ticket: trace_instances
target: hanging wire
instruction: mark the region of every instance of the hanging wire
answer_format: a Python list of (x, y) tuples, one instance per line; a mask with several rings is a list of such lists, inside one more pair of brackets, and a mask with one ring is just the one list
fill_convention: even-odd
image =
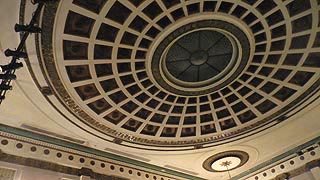
[(228, 174), (228, 175), (231, 180), (231, 176), (228, 166), (229, 166), (233, 163), (230, 161), (224, 161), (226, 162), (222, 162), (220, 165), (224, 167), (226, 167)]
[(227, 171), (230, 179), (231, 179), (230, 170), (229, 172), (228, 166), (230, 165), (226, 165)]

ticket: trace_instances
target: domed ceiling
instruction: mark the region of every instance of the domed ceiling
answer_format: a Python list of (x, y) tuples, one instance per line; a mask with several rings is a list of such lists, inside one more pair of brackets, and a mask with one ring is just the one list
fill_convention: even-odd
[(176, 148), (193, 145), (213, 145), (241, 138), (272, 126), (287, 118), (286, 113), (304, 108), (299, 105), (319, 90), (320, 64), (320, 31), (319, 0), (296, 0), (292, 1), (270, 0), (245, 0), (241, 1), (223, 0), (216, 1), (190, 0), (108, 0), (65, 0), (47, 4), (43, 16), (47, 18), (40, 23), (43, 29), (39, 43), (43, 69), (54, 93), (65, 107), (71, 111), (82, 122), (76, 124), (80, 127), (89, 126), (99, 132), (117, 138), (130, 144)]

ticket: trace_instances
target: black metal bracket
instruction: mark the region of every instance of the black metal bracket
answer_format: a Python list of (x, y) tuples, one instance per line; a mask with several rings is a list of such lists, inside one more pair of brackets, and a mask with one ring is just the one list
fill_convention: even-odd
[[(5, 98), (5, 96), (8, 90), (10, 90), (13, 88), (1, 88), (2, 87), (11, 87), (11, 80), (12, 82), (13, 78), (2, 78), (2, 81), (0, 85), (0, 103), (1, 104)], [(40, 15), (42, 7), (43, 7), (46, 1), (37, 1), (37, 4), (38, 6), (33, 15), (28, 26), (31, 27), (35, 27), (36, 22)], [(26, 41), (30, 33), (35, 33), (33, 32), (24, 31), (23, 34), (23, 35), (17, 48), (15, 51), (17, 53), (24, 53), (23, 50)], [(16, 69), (14, 68), (7, 70), (4, 71), (4, 74), (0, 74), (4, 77), (15, 77), (15, 74), (14, 76)], [(20, 57), (13, 55), (12, 54), (12, 58), (9, 64), (6, 65), (13, 65), (17, 63), (17, 60), (22, 57)], [(9, 49), (6, 50), (10, 51)]]

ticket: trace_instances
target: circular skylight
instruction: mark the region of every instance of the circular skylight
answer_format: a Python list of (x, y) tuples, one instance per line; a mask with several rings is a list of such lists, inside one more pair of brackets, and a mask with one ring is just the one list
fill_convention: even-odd
[[(202, 82), (209, 79), (212, 79), (224, 71), (230, 62), (232, 57), (233, 49), (232, 45), (229, 39), (223, 34), (213, 30), (199, 30), (182, 36), (169, 47), (167, 53), (164, 58), (164, 65), (167, 70), (174, 79), (178, 79), (175, 81), (192, 82), (190, 83), (185, 83), (186, 86), (192, 86), (192, 83), (198, 82)], [(221, 46), (225, 47), (222, 51)]]

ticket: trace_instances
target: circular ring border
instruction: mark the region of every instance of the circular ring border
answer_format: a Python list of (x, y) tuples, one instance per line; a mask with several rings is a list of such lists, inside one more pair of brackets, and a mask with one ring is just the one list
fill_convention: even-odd
[[(193, 31), (189, 32), (186, 33), (176, 39), (176, 41), (171, 42), (169, 46), (165, 50), (164, 57), (162, 58), (162, 62), (160, 62), (160, 66), (162, 67), (162, 73), (167, 77), (165, 78), (174, 83), (177, 83), (179, 87), (180, 86), (184, 88), (188, 88), (193, 89), (194, 87), (197, 88), (201, 87), (206, 88), (210, 83), (214, 83), (222, 79), (223, 76), (228, 74), (228, 72), (233, 70), (237, 64), (236, 61), (237, 58), (239, 53), (237, 48), (238, 48), (236, 40), (229, 34), (227, 34), (219, 29), (211, 28), (203, 28), (201, 29), (197, 29)], [(205, 30), (209, 31), (208, 30), (217, 32), (224, 36), (224, 37), (228, 39), (232, 47), (233, 53), (231, 58), (226, 67), (220, 72), (216, 75), (208, 79), (202, 81), (196, 82), (189, 82), (181, 80), (176, 77), (170, 73), (169, 69), (166, 67), (166, 63), (167, 57), (166, 59), (167, 54), (171, 47), (172, 46), (180, 39), (189, 34), (199, 31), (203, 31)], [(191, 86), (186, 86), (187, 84)]]
[[(240, 29), (234, 25), (225, 21), (219, 20), (203, 20), (201, 21), (196, 21), (192, 23), (187, 24), (177, 29), (173, 32), (168, 35), (158, 46), (155, 51), (153, 57), (152, 55), (151, 69), (153, 76), (159, 85), (163, 88), (173, 93), (186, 96), (194, 96), (206, 94), (222, 88), (232, 82), (237, 77), (242, 73), (247, 64), (249, 60), (250, 52), (250, 45), (249, 40), (244, 32)], [(160, 69), (161, 63), (161, 59), (162, 55), (168, 46), (170, 44), (177, 38), (186, 32), (198, 29), (202, 29), (203, 28), (213, 28), (220, 29), (226, 31), (235, 36), (240, 43), (242, 51), (241, 61), (237, 70), (227, 79), (223, 83), (211, 88), (201, 91), (194, 92), (184, 91), (178, 89), (171, 86), (161, 78)]]
[(228, 170), (220, 171), (219, 171), (212, 169), (211, 165), (216, 161), (223, 158), (233, 156), (233, 157), (237, 157), (241, 159), (241, 163), (237, 166), (231, 169), (230, 168), (229, 171), (240, 167), (244, 165), (244, 164), (248, 162), (249, 158), (249, 154), (243, 151), (226, 151), (214, 155), (208, 158), (203, 162), (202, 167), (206, 170), (212, 172), (224, 172), (228, 171)]

